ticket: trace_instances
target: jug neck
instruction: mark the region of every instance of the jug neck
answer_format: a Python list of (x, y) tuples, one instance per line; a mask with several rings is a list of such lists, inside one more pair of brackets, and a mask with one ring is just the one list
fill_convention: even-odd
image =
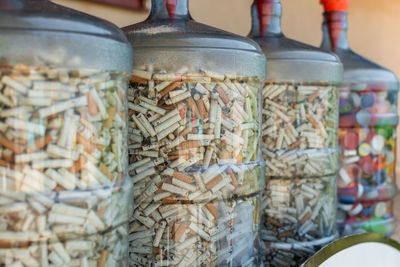
[(188, 4), (188, 0), (152, 0), (152, 5), (150, 14), (148, 19), (151, 20), (190, 20), (191, 18), (189, 11)]
[(40, 3), (42, 3), (46, 4), (51, 2), (48, 0), (0, 0), (0, 9), (6, 9), (10, 10), (21, 9), (25, 8), (25, 7)]
[(347, 16), (347, 12), (341, 11), (330, 11), (324, 13), (323, 32), (323, 39), (321, 47), (328, 50), (335, 52), (339, 49), (342, 50), (349, 50), (350, 48), (348, 43), (347, 34), (348, 25)]
[(278, 36), (283, 36), (281, 28), (282, 7), (280, 0), (254, 0), (251, 10), (252, 20), (252, 27), (251, 31), (250, 36), (255, 37), (260, 37), (267, 36), (271, 37)]

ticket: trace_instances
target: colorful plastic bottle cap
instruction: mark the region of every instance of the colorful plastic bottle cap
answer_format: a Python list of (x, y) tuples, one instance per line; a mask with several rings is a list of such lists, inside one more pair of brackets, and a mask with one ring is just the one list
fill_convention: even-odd
[(359, 142), (359, 138), (357, 133), (355, 132), (348, 132), (343, 138), (343, 145), (346, 150), (354, 150), (358, 148)]
[(380, 202), (376, 204), (374, 210), (374, 215), (379, 218), (383, 216), (384, 214), (385, 216), (386, 210), (386, 204), (384, 202)]
[(358, 150), (358, 154), (362, 157), (368, 156), (371, 152), (371, 146), (367, 143), (363, 143), (359, 146)]
[(384, 156), (383, 154), (379, 154), (375, 162), (375, 163), (377, 170), (381, 171), (385, 169), (387, 165), (385, 158), (384, 160)]
[(367, 93), (363, 95), (361, 99), (361, 106), (364, 108), (370, 108), (374, 105), (375, 101), (375, 99), (373, 95), (371, 94)]
[(357, 203), (355, 207), (353, 207), (353, 209), (349, 211), (349, 214), (353, 216), (359, 214), (363, 209), (363, 207), (361, 203)]
[(366, 156), (360, 160), (361, 168), (362, 172), (367, 175), (372, 175), (374, 172), (374, 164), (373, 160), (371, 156)]
[(371, 122), (371, 114), (366, 110), (363, 109), (358, 112), (357, 112), (356, 116), (356, 120), (359, 125), (366, 126)]
[(354, 205), (352, 204), (338, 204), (338, 207), (342, 210), (348, 212), (350, 212), (353, 208)]
[(370, 199), (374, 199), (378, 197), (379, 197), (379, 193), (377, 189), (376, 188), (372, 188), (374, 189), (369, 190), (365, 195), (366, 198)]
[(351, 112), (353, 108), (351, 104), (349, 103), (344, 104), (346, 105), (340, 106), (339, 111), (340, 114), (344, 114), (349, 113)]
[(346, 115), (340, 116), (339, 121), (340, 128), (341, 127), (352, 127), (356, 125), (356, 117), (354, 115), (350, 114), (351, 115)]
[(357, 197), (360, 198), (364, 193), (364, 187), (360, 182), (358, 185)]
[(354, 179), (354, 177), (351, 177), (348, 172), (344, 169), (342, 168), (341, 170), (340, 168), (339, 175), (344, 184), (347, 185), (351, 183)]
[(343, 150), (343, 156), (346, 157), (350, 157), (357, 156), (357, 150)]
[(380, 170), (382, 171), (378, 171), (375, 173), (374, 180), (375, 184), (380, 185), (385, 183), (386, 179), (386, 174), (385, 170)]
[(354, 164), (350, 165), (345, 167), (346, 173), (348, 173), (349, 176), (353, 179), (359, 178), (360, 177), (362, 173), (361, 170), (358, 165)]
[(354, 157), (349, 157), (344, 159), (343, 162), (345, 164), (350, 164), (358, 162), (360, 159), (360, 157), (358, 156), (352, 156)]
[(347, 195), (348, 194), (344, 195), (339, 195), (338, 198), (339, 202), (342, 203), (351, 204), (355, 203), (355, 196), (351, 195)]
[(371, 150), (372, 154), (376, 155), (380, 154), (383, 150), (385, 143), (385, 138), (380, 135), (376, 135), (372, 138), (371, 143)]
[(391, 139), (391, 138), (393, 134), (393, 126), (391, 125), (388, 125), (384, 126), (377, 126), (375, 131), (376, 131), (377, 134), (383, 137), (388, 140)]
[(376, 92), (376, 101), (380, 103), (385, 102), (388, 96), (388, 92), (386, 91), (379, 91), (381, 92)]
[(371, 206), (369, 207), (364, 208), (362, 212), (360, 213), (364, 216), (370, 216), (372, 214), (373, 210)]
[(350, 96), (350, 103), (355, 107), (360, 107), (361, 105), (361, 99), (357, 93), (352, 93)]

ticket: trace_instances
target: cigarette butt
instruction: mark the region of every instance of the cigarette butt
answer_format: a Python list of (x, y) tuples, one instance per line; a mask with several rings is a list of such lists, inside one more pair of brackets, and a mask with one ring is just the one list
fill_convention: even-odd
[(0, 158), (0, 166), (13, 169), (15, 168), (15, 165), (11, 164), (10, 161), (1, 160)]
[(95, 115), (98, 113), (98, 109), (96, 103), (90, 93), (91, 92), (88, 92), (85, 94), (87, 98), (88, 108), (90, 115), (94, 116)]
[(187, 102), (189, 106), (195, 114), (195, 116), (200, 117), (200, 114), (197, 106), (195, 102), (192, 97), (188, 97), (190, 98), (187, 98)]
[(242, 163), (243, 161), (243, 156), (240, 152), (236, 157), (236, 163)]
[(168, 160), (175, 160), (179, 158), (181, 156), (177, 155), (170, 155), (169, 157), (168, 155)]
[(106, 260), (108, 255), (108, 251), (106, 249), (102, 251), (99, 259), (97, 263), (97, 267), (105, 267)]
[(231, 177), (232, 185), (236, 187), (237, 186), (239, 185), (237, 181), (237, 179), (231, 168), (228, 168), (227, 171), (230, 177)]
[(164, 192), (164, 190), (160, 188), (158, 188), (154, 193), (155, 195), (160, 193)]
[(136, 76), (132, 76), (130, 82), (133, 83), (138, 83), (144, 85), (145, 85), (149, 82), (147, 80)]
[(108, 115), (109, 115), (105, 125), (107, 129), (110, 129), (111, 126), (113, 121), (114, 121), (114, 116), (115, 118), (116, 111), (115, 107), (109, 107), (108, 110)]
[(21, 146), (9, 140), (2, 136), (0, 138), (0, 145), (1, 145), (11, 150), (17, 154), (21, 154), (24, 150), (25, 149)]
[(211, 213), (214, 217), (216, 219), (218, 219), (218, 211), (214, 204), (212, 203), (208, 203), (207, 202), (206, 207)]
[(178, 227), (178, 228), (175, 233), (174, 236), (174, 241), (177, 242), (178, 242), (186, 230), (188, 226), (187, 224), (183, 223)]
[(153, 255), (157, 255), (160, 254), (161, 256), (161, 249), (157, 247), (153, 247), (152, 252)]
[(2, 248), (7, 249), (11, 247), (11, 241), (7, 240), (0, 240), (0, 248)]
[(299, 145), (300, 147), (301, 141), (302, 140), (297, 140), (296, 142), (292, 143), (289, 147), (290, 150), (292, 150), (298, 147)]
[(203, 99), (200, 99), (196, 101), (199, 112), (202, 119), (204, 120), (208, 118), (208, 113), (205, 106)]
[[(81, 135), (82, 134), (77, 134), (76, 139), (77, 143), (82, 145), (84, 148), (87, 153), (92, 154), (96, 148), (96, 146), (88, 140)], [(100, 151), (102, 151), (101, 149)]]
[(165, 110), (173, 110), (177, 107), (174, 105), (163, 105), (159, 106), (159, 107)]
[(273, 218), (269, 217), (268, 217), (267, 221), (272, 225), (279, 227), (282, 227), (282, 224), (280, 222)]
[(191, 130), (191, 128), (187, 127), (179, 134), (179, 135), (183, 137), (184, 137), (189, 134), (189, 133)]
[(188, 149), (197, 148), (203, 146), (201, 142), (194, 140), (196, 141), (187, 141), (180, 144), (179, 149), (186, 150), (184, 149)]
[(289, 231), (285, 231), (278, 234), (278, 238), (285, 238), (293, 236), (293, 230), (287, 230)]
[(3, 158), (6, 162), (10, 162), (15, 163), (15, 158), (13, 153), (8, 154), (4, 154), (3, 152)]
[(311, 123), (316, 130), (317, 128), (318, 130), (319, 126), (317, 122), (311, 115), (307, 115), (307, 118)]
[(113, 181), (114, 177), (113, 175), (103, 163), (102, 163), (99, 168), (100, 171), (111, 181)]
[(176, 195), (171, 196), (166, 198), (163, 198), (162, 201), (163, 205), (168, 205), (177, 203), (177, 199)]
[(222, 159), (231, 159), (232, 157), (232, 153), (224, 150), (225, 151), (221, 151), (219, 154), (219, 158)]
[(222, 175), (219, 175), (216, 177), (208, 183), (207, 182), (206, 187), (209, 191), (210, 190), (216, 185), (222, 181), (223, 179)]
[(126, 121), (126, 117), (125, 113), (124, 113), (120, 111), (119, 110), (118, 114), (123, 121)]
[(312, 213), (311, 212), (307, 212), (300, 221), (301, 224), (303, 224), (311, 217)]
[(181, 85), (181, 82), (177, 81), (175, 82), (174, 82), (161, 91), (160, 96), (161, 97), (163, 97), (168, 94), (168, 93)]
[(116, 184), (117, 184), (122, 180), (123, 176), (123, 174), (122, 173), (118, 173), (117, 179), (116, 180)]
[(316, 93), (315, 91), (313, 95), (309, 97), (309, 102), (313, 102), (319, 95), (319, 91), (316, 91)]
[(79, 161), (75, 161), (73, 166), (69, 169), (70, 172), (75, 174), (76, 173), (80, 172), (84, 165), (85, 165), (86, 161), (84, 157), (80, 156), (81, 157), (77, 160)]
[(175, 170), (172, 176), (177, 179), (190, 184), (193, 183), (193, 180), (191, 176), (189, 175), (187, 175), (180, 173), (176, 171)]
[(229, 99), (225, 93), (221, 86), (217, 86), (215, 90), (217, 91), (222, 101), (226, 104), (230, 103), (229, 102)]
[(117, 92), (117, 94), (120, 99), (121, 103), (125, 103), (125, 97), (123, 92), (121, 91), (123, 90), (118, 89)]
[(53, 141), (52, 136), (49, 134), (47, 134), (43, 137), (38, 137), (35, 141), (32, 147), (29, 147), (27, 152), (30, 153), (37, 151), (37, 150), (41, 149), (47, 145), (51, 142)]

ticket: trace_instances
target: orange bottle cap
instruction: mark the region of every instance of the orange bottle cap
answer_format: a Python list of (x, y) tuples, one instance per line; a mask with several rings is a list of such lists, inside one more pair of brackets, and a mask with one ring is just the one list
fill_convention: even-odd
[(348, 10), (349, 0), (320, 0), (320, 2), (324, 7), (325, 12), (334, 11), (346, 11)]

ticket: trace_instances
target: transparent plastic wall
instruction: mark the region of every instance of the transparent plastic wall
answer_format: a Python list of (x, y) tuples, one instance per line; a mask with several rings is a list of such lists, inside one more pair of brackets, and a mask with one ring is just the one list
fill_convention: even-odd
[(335, 51), (342, 60), (344, 65), (344, 83), (339, 92), (340, 104), (339, 140), (342, 155), (341, 159), (342, 167), (339, 173), (338, 190), (338, 227), (342, 235), (364, 232), (376, 232), (386, 236), (394, 234), (395, 222), (392, 207), (392, 201), (397, 192), (395, 172), (396, 166), (396, 130), (398, 122), (397, 108), (398, 92), (398, 82), (396, 76), (390, 71), (358, 55), (351, 50), (347, 42), (347, 12), (333, 10), (325, 13), (323, 48)]
[(337, 57), (332, 54), (287, 38), (282, 33), (280, 24), (282, 12), (280, 0), (255, 0), (252, 9), (253, 26), (250, 35), (261, 47), (267, 58), (267, 78), (262, 91), (262, 150), (266, 166), (266, 183), (261, 202), (261, 248), (263, 262), (268, 266), (298, 266), (319, 249), (336, 238), (336, 185), (339, 168), (340, 151), (338, 145), (338, 86), (342, 78), (342, 66)]
[(0, 50), (0, 223), (0, 266), (127, 266), (128, 246), (128, 220), (133, 207), (132, 196), (132, 185), (127, 172), (127, 85), (132, 66), (132, 49), (120, 30), (114, 26), (93, 17), (44, 1), (0, 0), (0, 31), (2, 38)]
[(149, 18), (144, 22), (123, 28), (137, 53), (134, 62), (134, 70), (128, 97), (130, 118), (129, 141), (130, 163), (129, 170), (135, 186), (135, 209), (130, 227), (130, 265), (135, 266), (152, 265), (159, 266), (254, 266), (258, 264), (258, 254), (259, 194), (264, 184), (264, 169), (260, 151), (261, 84), (265, 76), (265, 58), (256, 44), (250, 40), (194, 22), (188, 12), (187, 0), (178, 0), (175, 6), (169, 1), (152, 1), (152, 10)]

